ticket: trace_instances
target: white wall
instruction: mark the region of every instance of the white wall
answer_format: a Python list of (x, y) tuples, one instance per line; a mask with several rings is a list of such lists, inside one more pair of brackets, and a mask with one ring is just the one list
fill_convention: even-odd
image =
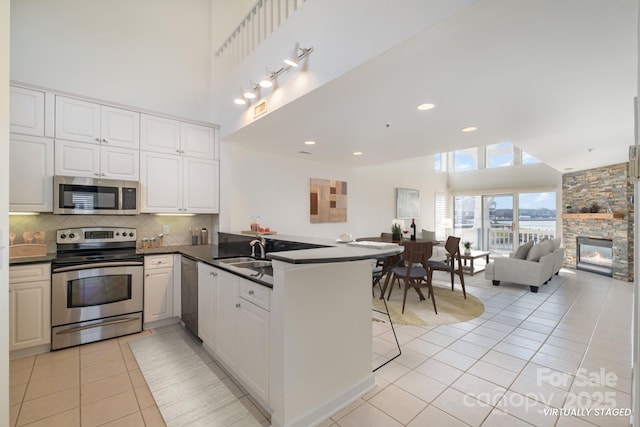
[[(248, 229), (251, 216), (260, 216), (262, 225), (276, 230), (279, 234), (333, 238), (344, 232), (352, 233), (356, 237), (375, 236), (382, 232), (390, 232), (391, 221), (395, 218), (395, 191), (396, 187), (419, 189), (421, 197), (421, 217), (415, 219), (419, 230), (424, 226), (433, 229), (434, 203), (434, 191), (446, 191), (446, 174), (433, 172), (433, 160), (432, 156), (387, 165), (353, 169), (336, 167), (299, 158), (282, 157), (247, 151), (223, 142), (221, 168), (221, 204), (220, 227), (222, 231), (238, 231)], [(311, 224), (309, 217), (309, 178), (335, 179), (348, 182), (348, 210), (346, 223), (331, 223)]]
[[(8, 221), (9, 181), (9, 93), (10, 19), (10, 0), (0, 0), (0, 237), (0, 247), (6, 245), (9, 226)], [(0, 250), (0, 326), (0, 377), (0, 425), (9, 425), (9, 328), (8, 254), (8, 250)]]
[(82, 0), (12, 0), (11, 5), (11, 79), (22, 82), (196, 120), (211, 122), (211, 0)]

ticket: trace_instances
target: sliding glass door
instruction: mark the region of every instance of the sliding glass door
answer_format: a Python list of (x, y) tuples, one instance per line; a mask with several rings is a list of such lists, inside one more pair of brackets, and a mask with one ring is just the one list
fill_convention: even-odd
[(483, 231), (485, 244), (484, 249), (494, 253), (498, 253), (507, 254), (513, 250), (514, 246), (514, 231), (516, 228), (516, 223), (514, 220), (514, 195), (488, 195), (482, 196), (483, 202)]
[(556, 234), (556, 192), (538, 192), (534, 193), (517, 193), (511, 194), (454, 196), (454, 233), (464, 241), (471, 241), (473, 249), (480, 249), (489, 251), (494, 254), (505, 255), (513, 251), (520, 245), (532, 240), (538, 242), (545, 238), (554, 238)]

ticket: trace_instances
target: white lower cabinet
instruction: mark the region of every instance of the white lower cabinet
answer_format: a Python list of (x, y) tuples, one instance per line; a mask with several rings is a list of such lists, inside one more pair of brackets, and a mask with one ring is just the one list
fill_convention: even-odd
[(215, 345), (215, 308), (214, 304), (215, 298), (215, 293), (217, 292), (218, 276), (219, 270), (205, 263), (199, 262), (198, 265), (198, 336), (209, 350), (214, 351)]
[(269, 353), (270, 331), (270, 303), (271, 289), (222, 270), (199, 262), (198, 271), (199, 282), (198, 323), (199, 336), (216, 357), (249, 389), (251, 393), (265, 404), (269, 404)]
[(270, 312), (252, 303), (240, 298), (237, 314), (236, 331), (236, 339), (237, 367), (238, 375), (263, 401), (268, 402), (269, 372), (269, 364)]
[(164, 255), (146, 256), (144, 268), (145, 269), (144, 286), (144, 323), (166, 319), (174, 316), (173, 308), (174, 304), (173, 300), (174, 288), (173, 254)]
[(10, 338), (9, 349), (11, 351), (50, 343), (51, 334), (50, 313), (51, 301), (50, 290), (51, 286), (50, 273), (50, 263), (42, 264), (33, 264), (22, 266), (14, 266), (10, 268), (9, 291)]

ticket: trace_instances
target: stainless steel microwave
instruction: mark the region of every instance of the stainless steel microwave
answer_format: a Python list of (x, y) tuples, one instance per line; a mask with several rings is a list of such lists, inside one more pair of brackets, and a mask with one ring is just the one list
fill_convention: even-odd
[(139, 182), (134, 181), (99, 179), (83, 177), (54, 176), (54, 214), (89, 214), (112, 215), (134, 215), (139, 214), (140, 208)]

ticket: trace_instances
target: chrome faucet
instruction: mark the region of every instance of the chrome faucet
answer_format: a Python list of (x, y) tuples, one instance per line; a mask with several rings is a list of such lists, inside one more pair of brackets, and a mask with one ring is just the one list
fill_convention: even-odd
[(257, 244), (260, 248), (260, 256), (261, 258), (265, 258), (265, 254), (266, 240), (261, 236), (260, 235), (259, 239), (252, 240), (250, 243), (251, 249), (251, 256), (255, 258), (255, 247)]

